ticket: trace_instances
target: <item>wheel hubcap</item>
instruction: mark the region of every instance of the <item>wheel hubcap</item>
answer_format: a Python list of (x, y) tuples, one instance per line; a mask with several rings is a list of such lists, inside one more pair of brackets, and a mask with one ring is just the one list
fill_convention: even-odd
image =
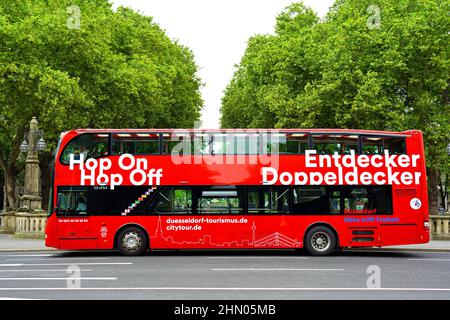
[(141, 245), (141, 239), (138, 234), (134, 232), (130, 232), (125, 235), (122, 242), (126, 249), (127, 248), (129, 250), (134, 250), (138, 249)]
[(312, 236), (311, 240), (311, 244), (314, 249), (318, 251), (325, 251), (330, 247), (331, 243), (331, 242), (330, 238), (328, 234), (324, 232), (317, 232)]

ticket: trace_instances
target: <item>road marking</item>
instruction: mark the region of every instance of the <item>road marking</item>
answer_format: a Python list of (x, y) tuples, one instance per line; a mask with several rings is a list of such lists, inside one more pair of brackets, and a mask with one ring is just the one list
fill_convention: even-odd
[(219, 256), (217, 257), (212, 256), (208, 257), (205, 258), (209, 259), (264, 259), (269, 258), (278, 259), (282, 258), (297, 259), (308, 259), (308, 257), (282, 256), (254, 256)]
[(56, 288), (52, 287), (50, 288), (0, 288), (0, 291), (64, 291), (68, 290), (87, 291), (135, 291), (139, 290), (146, 291), (420, 291), (443, 292), (450, 292), (450, 288), (309, 288), (293, 287), (289, 288), (265, 287), (193, 287), (116, 287), (118, 288), (111, 287), (85, 288), (87, 287), (75, 288)]
[(44, 300), (42, 299), (38, 299), (22, 298), (18, 298), (4, 297), (0, 297), (0, 300)]
[[(366, 250), (350, 249), (349, 249), (341, 251), (345, 254), (346, 253), (389, 253), (410, 254), (446, 254), (450, 253), (450, 251), (446, 250), (436, 251), (422, 251), (404, 250), (401, 249), (397, 250)], [(426, 250), (428, 249), (424, 249), (422, 250)]]
[(0, 264), (0, 267), (10, 267), (29, 266), (53, 266), (74, 265), (131, 265), (134, 263), (130, 262), (120, 262), (114, 263), (116, 262), (95, 263), (79, 262), (75, 261), (75, 262), (55, 263), (46, 263), (48, 264), (43, 263), (39, 263), (35, 264), (31, 263), (9, 264)]
[(117, 280), (117, 277), (54, 277), (52, 278), (38, 277), (16, 278), (18, 277), (12, 278), (1, 278), (0, 276), (0, 281), (19, 281), (26, 280), (24, 281), (36, 280), (40, 280), (38, 281), (45, 280)]
[(0, 264), (0, 267), (16, 267), (21, 266), (24, 264)]
[(439, 258), (433, 259), (435, 258), (428, 259), (412, 258), (411, 258), (407, 260), (414, 261), (444, 261), (449, 262), (450, 260), (450, 259), (437, 259)]
[(77, 261), (73, 262), (55, 263), (49, 263), (47, 264), (43, 263), (31, 264), (33, 263), (20, 264), (23, 266), (53, 266), (72, 265), (118, 265), (131, 265), (134, 263), (130, 262), (116, 263), (112, 262), (98, 263), (76, 262)]
[(303, 269), (295, 268), (296, 269), (290, 268), (216, 268), (210, 270), (215, 271), (344, 271), (344, 269), (309, 269), (301, 268)]
[(7, 254), (6, 255), (2, 255), (0, 256), (7, 257), (48, 257), (55, 256), (57, 255), (51, 254), (17, 254), (13, 255)]
[(7, 261), (47, 261), (66, 260), (86, 260), (84, 259), (93, 260), (108, 260), (111, 258), (106, 258), (94, 257), (90, 258), (86, 257), (76, 258), (70, 258), (56, 257), (55, 255), (54, 259), (45, 258), (33, 258), (29, 259), (25, 258), (11, 259), (4, 259)]
[[(0, 272), (54, 272), (67, 272), (67, 269), (49, 269), (45, 270), (41, 269), (33, 269), (35, 270), (29, 269), (12, 269), (8, 270), (0, 270)], [(85, 272), (94, 271), (91, 269), (81, 269), (82, 272), (87, 271)]]

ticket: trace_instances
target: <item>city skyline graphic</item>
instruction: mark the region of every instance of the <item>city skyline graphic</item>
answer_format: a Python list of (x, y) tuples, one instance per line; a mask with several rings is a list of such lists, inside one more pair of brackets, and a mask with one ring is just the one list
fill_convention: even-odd
[(255, 221), (252, 222), (251, 231), (251, 239), (245, 239), (229, 241), (218, 242), (213, 239), (213, 235), (209, 234), (203, 234), (201, 237), (194, 241), (177, 241), (173, 235), (166, 236), (163, 231), (161, 215), (160, 217), (159, 215), (156, 229), (154, 234), (150, 235), (150, 239), (159, 239), (171, 244), (180, 245), (199, 245), (207, 247), (227, 248), (242, 247), (269, 248), (296, 248), (300, 247), (301, 243), (298, 239), (291, 238), (279, 232), (274, 232), (259, 238), (256, 237), (257, 226)]

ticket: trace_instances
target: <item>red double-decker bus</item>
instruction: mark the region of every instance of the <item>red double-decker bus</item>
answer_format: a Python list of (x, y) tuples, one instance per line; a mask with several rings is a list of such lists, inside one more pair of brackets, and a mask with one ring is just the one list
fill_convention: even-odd
[(422, 132), (414, 130), (401, 132), (325, 129), (240, 130), (124, 129), (81, 129), (62, 133), (56, 154), (46, 233), (46, 246), (67, 250), (92, 249), (117, 249), (127, 255), (138, 255), (149, 249), (304, 249), (312, 255), (328, 255), (344, 247), (366, 247), (424, 243), (429, 242), (428, 200)]

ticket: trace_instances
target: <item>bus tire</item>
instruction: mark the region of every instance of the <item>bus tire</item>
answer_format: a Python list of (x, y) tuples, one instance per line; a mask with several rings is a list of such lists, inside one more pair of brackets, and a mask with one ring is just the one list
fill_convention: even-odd
[(337, 240), (335, 235), (333, 231), (329, 228), (325, 226), (316, 226), (308, 231), (305, 237), (305, 248), (307, 252), (311, 255), (316, 256), (327, 256), (333, 254), (337, 246)]
[(121, 253), (122, 254), (128, 256), (135, 256), (142, 255), (147, 248), (148, 244), (147, 236), (140, 228), (134, 227), (127, 227), (120, 232), (117, 239), (117, 246)]

